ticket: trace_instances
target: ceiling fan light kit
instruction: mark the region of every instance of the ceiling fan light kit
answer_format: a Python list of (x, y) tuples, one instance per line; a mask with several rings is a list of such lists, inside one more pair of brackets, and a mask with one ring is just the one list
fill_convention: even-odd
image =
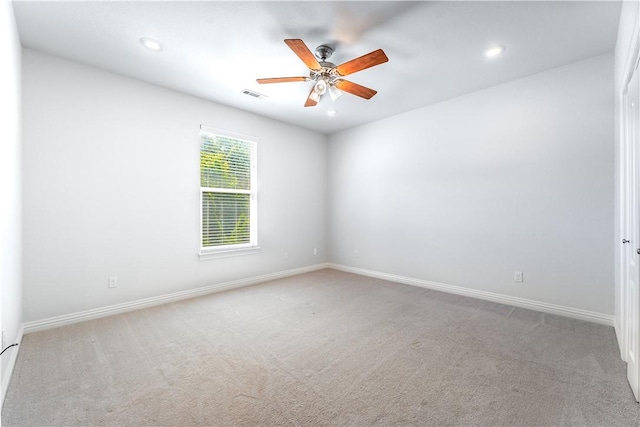
[(284, 39), (285, 42), (310, 70), (309, 77), (285, 77), (257, 79), (258, 84), (263, 84), (304, 81), (315, 81), (314, 85), (304, 105), (308, 107), (317, 105), (321, 97), (328, 91), (331, 98), (335, 100), (341, 96), (344, 91), (368, 100), (378, 92), (374, 90), (343, 79), (342, 77), (383, 63), (388, 61), (386, 54), (380, 49), (367, 54), (337, 66), (327, 60), (332, 55), (334, 50), (331, 46), (325, 45), (318, 46), (313, 54), (301, 39)]
[(342, 95), (342, 93), (337, 87), (333, 86), (329, 86), (329, 92), (331, 99), (335, 101), (336, 100)]
[(319, 95), (323, 95), (327, 90), (327, 85), (326, 81), (322, 78), (320, 78), (316, 83), (314, 91)]

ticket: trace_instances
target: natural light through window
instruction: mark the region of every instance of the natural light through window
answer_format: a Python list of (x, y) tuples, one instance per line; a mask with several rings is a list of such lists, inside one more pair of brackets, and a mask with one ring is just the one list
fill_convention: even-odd
[(201, 126), (200, 141), (201, 234), (201, 245), (200, 256), (204, 258), (250, 253), (257, 249), (257, 215), (256, 172), (256, 145), (255, 138), (240, 135), (229, 132)]

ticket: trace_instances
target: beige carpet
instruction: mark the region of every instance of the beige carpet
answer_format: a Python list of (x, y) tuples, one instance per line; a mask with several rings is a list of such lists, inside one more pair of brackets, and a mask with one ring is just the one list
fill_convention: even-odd
[(612, 328), (330, 270), (324, 270), (260, 285), (77, 324), (25, 336), (2, 414), (2, 425), (358, 425), (640, 425), (640, 409), (628, 386)]

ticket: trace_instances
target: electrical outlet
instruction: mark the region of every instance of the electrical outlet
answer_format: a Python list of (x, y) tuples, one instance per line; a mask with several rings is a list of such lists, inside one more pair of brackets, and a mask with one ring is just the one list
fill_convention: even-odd
[(517, 282), (523, 282), (523, 272), (515, 272), (514, 275), (514, 281)]
[(287, 260), (288, 260), (289, 256), (288, 252), (286, 250), (284, 253), (284, 259)]
[(359, 251), (360, 250), (356, 249), (354, 251), (354, 255), (357, 259), (359, 256)]
[(117, 276), (112, 276), (110, 277), (109, 278), (109, 288), (116, 288), (118, 285), (118, 280)]
[(317, 248), (313, 248), (313, 255), (317, 255), (318, 251)]

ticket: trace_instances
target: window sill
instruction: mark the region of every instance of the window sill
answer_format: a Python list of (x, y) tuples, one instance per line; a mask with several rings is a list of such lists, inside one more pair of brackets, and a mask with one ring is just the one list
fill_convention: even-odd
[(260, 246), (252, 246), (252, 247), (229, 249), (207, 250), (200, 251), (199, 256), (199, 260), (207, 260), (224, 258), (247, 255), (257, 254), (260, 250)]

